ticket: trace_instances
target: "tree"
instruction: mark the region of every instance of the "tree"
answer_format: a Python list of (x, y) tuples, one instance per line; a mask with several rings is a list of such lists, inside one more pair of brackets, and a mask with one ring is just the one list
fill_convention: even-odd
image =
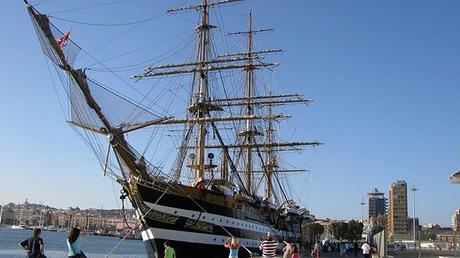
[(343, 222), (336, 222), (332, 223), (332, 230), (334, 235), (336, 239), (343, 240), (347, 240), (351, 241), (360, 240), (362, 235), (363, 229), (363, 224), (359, 222), (353, 220), (347, 223)]
[(346, 223), (338, 221), (339, 222), (334, 222), (332, 223), (332, 227), (333, 235), (334, 235), (336, 239), (341, 240), (346, 239), (346, 235), (348, 230), (348, 226)]
[(348, 233), (347, 239), (351, 241), (356, 241), (361, 239), (362, 238), (363, 228), (363, 223), (353, 220), (348, 223), (348, 229), (349, 235)]
[(320, 238), (321, 235), (324, 231), (324, 226), (321, 225), (317, 223), (315, 223), (305, 224), (304, 229), (308, 234), (309, 238), (311, 241), (315, 241)]

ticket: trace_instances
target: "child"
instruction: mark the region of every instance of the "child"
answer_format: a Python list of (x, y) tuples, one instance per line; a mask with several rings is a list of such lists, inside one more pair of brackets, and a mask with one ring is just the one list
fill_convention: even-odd
[(164, 258), (176, 258), (175, 250), (170, 246), (170, 242), (169, 241), (165, 241), (164, 244), (165, 249), (164, 254)]
[(297, 244), (293, 244), (292, 247), (292, 253), (291, 258), (300, 258), (299, 250)]
[(292, 244), (286, 243), (285, 241), (286, 245), (283, 249), (283, 258), (291, 258), (292, 252)]
[(230, 249), (229, 255), (229, 258), (238, 258), (238, 251), (240, 246), (239, 241), (236, 237), (232, 237), (230, 242), (230, 239), (227, 239), (223, 246)]

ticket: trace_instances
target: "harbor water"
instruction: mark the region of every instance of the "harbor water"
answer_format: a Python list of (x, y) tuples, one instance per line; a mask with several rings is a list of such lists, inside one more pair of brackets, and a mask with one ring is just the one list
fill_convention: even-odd
[[(110, 256), (107, 256), (111, 251), (122, 239), (115, 237), (93, 236), (82, 237), (82, 248), (89, 258), (103, 258), (107, 257), (114, 258), (147, 258), (142, 240), (124, 240), (121, 243)], [(18, 230), (4, 227), (0, 227), (0, 258), (22, 258), (26, 257), (25, 251), (19, 246), (19, 242), (31, 236), (33, 230)], [(67, 257), (66, 232), (42, 231), (42, 237), (45, 243), (45, 253), (48, 258), (63, 258)], [(432, 258), (446, 257), (453, 258), (460, 258), (460, 252), (444, 252), (432, 250), (425, 250), (420, 254), (412, 250), (391, 255), (388, 257), (397, 258), (417, 258), (415, 257)], [(332, 254), (324, 253), (320, 256), (326, 258), (343, 258), (336, 254)], [(300, 257), (310, 257), (305, 254)], [(362, 257), (361, 254), (356, 257)], [(354, 257), (353, 255), (348, 257)]]
[[(21, 229), (17, 230), (9, 228), (0, 227), (0, 258), (22, 258), (26, 257), (25, 251), (19, 246), (19, 242), (31, 236), (32, 236), (32, 230), (25, 230)], [(82, 248), (89, 258), (105, 258), (111, 251), (122, 239), (115, 237), (91, 236), (82, 238)], [(61, 232), (43, 231), (41, 237), (43, 238), (45, 245), (45, 253), (48, 258), (60, 258), (67, 257), (66, 232)], [(147, 258), (142, 240), (124, 240), (109, 257), (114, 258)]]

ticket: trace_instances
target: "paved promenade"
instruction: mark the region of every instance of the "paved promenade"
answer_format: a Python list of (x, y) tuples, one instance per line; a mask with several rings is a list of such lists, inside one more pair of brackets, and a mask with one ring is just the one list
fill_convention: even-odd
[[(438, 250), (422, 250), (419, 254), (419, 250), (407, 250), (405, 251), (396, 253), (392, 253), (388, 254), (387, 258), (416, 258), (420, 257), (425, 258), (460, 258), (460, 250), (456, 251)], [(362, 258), (363, 256), (360, 252), (356, 257), (354, 254), (341, 256), (337, 253), (322, 253), (321, 258)], [(311, 258), (310, 255), (303, 254), (299, 257), (304, 258)], [(281, 256), (277, 256), (277, 258), (282, 258), (282, 254)], [(373, 256), (376, 257), (378, 256)]]

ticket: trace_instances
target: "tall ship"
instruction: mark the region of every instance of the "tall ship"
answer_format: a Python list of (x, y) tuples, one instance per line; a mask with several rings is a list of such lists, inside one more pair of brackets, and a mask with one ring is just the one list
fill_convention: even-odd
[[(79, 55), (92, 56), (74, 42), (70, 31), (61, 31), (49, 21), (53, 18), (41, 12), (24, 0), (43, 51), (51, 62), (69, 100), (69, 124), (85, 141), (97, 157), (105, 176), (109, 177), (121, 186), (121, 199), (127, 199), (136, 210), (143, 239), (148, 257), (163, 257), (164, 241), (170, 241), (178, 257), (225, 257), (229, 252), (222, 246), (228, 237), (237, 237), (241, 244), (239, 257), (249, 257), (260, 252), (259, 246), (269, 231), (281, 242), (302, 243), (302, 223), (315, 219), (307, 209), (297, 205), (293, 199), (287, 178), (294, 173), (308, 174), (308, 170), (286, 165), (281, 156), (321, 144), (316, 141), (283, 141), (280, 134), (281, 125), (292, 116), (277, 111), (281, 108), (296, 104), (308, 105), (311, 101), (298, 94), (277, 94), (272, 87), (257, 75), (266, 71), (271, 72), (278, 64), (267, 60), (281, 49), (255, 49), (254, 37), (272, 29), (254, 28), (252, 20), (252, 11), (249, 9), (247, 29), (230, 33), (226, 37), (244, 37), (245, 45), (238, 51), (222, 51), (213, 43), (219, 27), (212, 23), (213, 12), (226, 5), (230, 8), (242, 0), (202, 1), (194, 5), (169, 9), (166, 13), (196, 12), (200, 17), (188, 46), (192, 46), (183, 62), (151, 64), (132, 74), (130, 79), (120, 79), (122, 87), (96, 80), (98, 70), (78, 64)], [(131, 86), (145, 81), (150, 88)], [(117, 77), (114, 68), (101, 66)]]

